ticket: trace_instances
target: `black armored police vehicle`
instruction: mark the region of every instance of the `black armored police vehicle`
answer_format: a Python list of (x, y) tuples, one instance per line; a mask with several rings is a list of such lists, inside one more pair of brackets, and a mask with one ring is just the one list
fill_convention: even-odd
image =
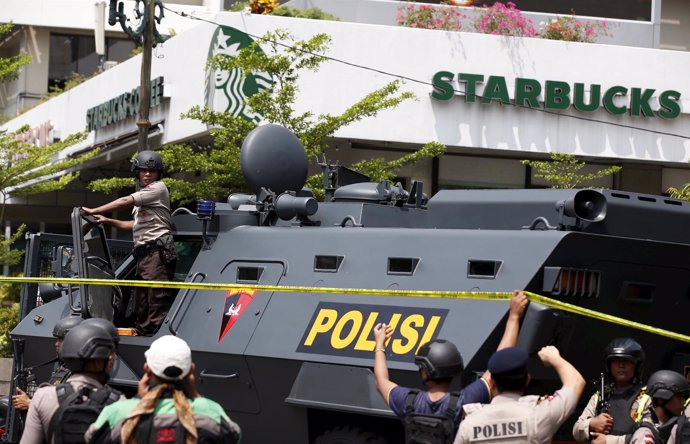
[[(179, 256), (176, 278), (181, 282), (240, 284), (226, 289), (181, 288), (161, 329), (152, 337), (122, 336), (112, 384), (131, 393), (142, 372), (144, 352), (157, 336), (172, 334), (185, 339), (193, 349), (199, 392), (221, 403), (232, 418), (242, 426), (244, 443), (401, 443), (402, 426), (376, 392), (372, 370), (375, 344), (372, 329), (380, 321), (395, 327), (387, 357), (393, 381), (412, 386), (420, 383), (412, 357), (422, 343), (439, 337), (455, 342), (466, 364), (461, 383), (466, 384), (483, 371), (502, 334), (508, 312), (508, 301), (477, 298), (437, 297), (421, 291), (509, 292), (517, 288), (623, 319), (687, 335), (690, 331), (690, 203), (663, 197), (608, 190), (446, 190), (427, 199), (420, 182), (407, 190), (398, 184), (365, 182), (344, 168), (323, 164), (326, 198), (319, 203), (304, 186), (308, 167), (303, 148), (294, 134), (275, 124), (256, 128), (244, 142), (241, 154), (242, 168), (253, 195), (231, 195), (226, 202), (201, 201), (196, 213), (181, 208), (174, 212), (174, 236)], [(605, 345), (616, 336), (634, 336), (647, 352), (647, 369), (666, 368), (688, 373), (690, 353), (685, 342), (592, 317), (577, 315), (532, 302), (523, 317), (519, 342), (532, 356), (531, 368), (535, 390), (553, 389), (555, 373), (539, 365), (536, 350), (553, 343), (588, 379), (600, 374)], [(55, 321), (72, 314), (110, 319), (123, 328), (131, 326), (131, 287), (123, 286), (26, 284), (22, 290), (20, 322), (11, 334), (16, 346), (15, 376), (30, 370), (37, 381), (47, 380), (51, 366), (38, 366), (54, 357), (51, 333)], [(111, 279), (132, 279), (134, 262), (128, 242), (105, 239), (104, 229), (74, 209), (72, 237), (36, 233), (29, 238), (24, 275)], [(291, 292), (258, 290), (260, 285), (310, 287)], [(373, 295), (351, 289), (400, 290), (406, 294)], [(19, 437), (16, 426), (7, 434), (11, 441)], [(16, 415), (10, 411), (11, 424), (18, 424)]]

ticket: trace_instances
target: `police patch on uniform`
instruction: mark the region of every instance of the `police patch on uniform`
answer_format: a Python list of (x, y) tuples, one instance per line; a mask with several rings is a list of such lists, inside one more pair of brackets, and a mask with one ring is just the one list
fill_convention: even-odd
[(527, 436), (527, 425), (524, 420), (512, 419), (502, 419), (482, 425), (472, 426), (471, 435), (472, 436), (471, 441), (486, 441), (504, 438), (510, 439)]
[(227, 290), (226, 295), (223, 314), (218, 341), (221, 342), (225, 335), (229, 332), (232, 327), (249, 305), (258, 291), (249, 289), (241, 289), (237, 290)]

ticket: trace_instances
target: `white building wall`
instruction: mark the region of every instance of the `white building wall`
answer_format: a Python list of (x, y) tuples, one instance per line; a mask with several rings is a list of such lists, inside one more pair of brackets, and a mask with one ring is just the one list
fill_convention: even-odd
[[(293, 19), (222, 12), (215, 20), (257, 36), (278, 28), (288, 28), (297, 38), (305, 39), (321, 31), (333, 36), (329, 57), (370, 68), (366, 69), (332, 61), (325, 63), (319, 72), (302, 74), (297, 112), (340, 114), (357, 100), (400, 76), (408, 78), (402, 89), (415, 92), (419, 100), (406, 102), (397, 109), (381, 113), (377, 118), (364, 120), (337, 131), (337, 138), (378, 142), (422, 144), (435, 140), (452, 147), (485, 149), (489, 152), (513, 152), (526, 157), (530, 154), (554, 151), (586, 156), (660, 162), (683, 165), (689, 160), (690, 87), (686, 75), (690, 68), (690, 53), (604, 45), (596, 45), (503, 37), (471, 33), (457, 33), (349, 23)], [(439, 70), (505, 76), (511, 89), (515, 77), (601, 84), (603, 91), (613, 85), (681, 91), (682, 114), (674, 120), (611, 115), (602, 109), (592, 114), (569, 110), (562, 113), (602, 122), (596, 122), (495, 104), (464, 103), (462, 96), (445, 103), (429, 99), (431, 77)], [(207, 132), (199, 122), (179, 119), (179, 115), (193, 106), (204, 104), (205, 63), (215, 26), (203, 23), (170, 40), (156, 50), (151, 77), (164, 76), (166, 96), (170, 97), (169, 104), (152, 111), (151, 121), (165, 119), (164, 143), (188, 139)], [(51, 119), (63, 135), (84, 129), (86, 110), (137, 86), (139, 81), (140, 58), (136, 57), (7, 123), (6, 128), (13, 129), (25, 123), (34, 126)], [(134, 118), (91, 135), (89, 142), (109, 139), (121, 132), (134, 129)], [(632, 128), (609, 125), (605, 123), (626, 125)], [(647, 128), (660, 133), (640, 131)]]

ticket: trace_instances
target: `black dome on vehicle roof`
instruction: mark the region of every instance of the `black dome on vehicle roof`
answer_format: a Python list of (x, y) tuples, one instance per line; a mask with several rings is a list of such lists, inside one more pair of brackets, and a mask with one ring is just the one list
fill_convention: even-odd
[(255, 194), (259, 194), (262, 187), (269, 189), (275, 193), (280, 194), (286, 191), (300, 191), (306, 182), (308, 165), (304, 146), (294, 133), (280, 125), (272, 124), (266, 124), (256, 128), (247, 135), (241, 147), (240, 162), (243, 174), (249, 187)]

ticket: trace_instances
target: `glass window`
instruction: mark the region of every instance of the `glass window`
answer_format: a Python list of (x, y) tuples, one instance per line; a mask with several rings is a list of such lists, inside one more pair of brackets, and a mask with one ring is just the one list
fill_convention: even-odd
[[(98, 68), (98, 57), (95, 52), (95, 40), (93, 35), (80, 35), (52, 34), (50, 40), (49, 76), (48, 87), (64, 87), (66, 81), (75, 73), (88, 77), (94, 74)], [(129, 40), (110, 38), (106, 38), (106, 59), (119, 62), (123, 61), (131, 57), (134, 43)]]
[(134, 42), (130, 40), (110, 38), (107, 38), (106, 41), (107, 50), (106, 59), (110, 61), (122, 62), (132, 57), (132, 51), (134, 50), (135, 46)]
[(439, 189), (474, 189), (497, 188), (525, 188), (525, 166), (516, 159), (510, 159), (451, 155), (447, 155), (440, 158), (439, 169)]

